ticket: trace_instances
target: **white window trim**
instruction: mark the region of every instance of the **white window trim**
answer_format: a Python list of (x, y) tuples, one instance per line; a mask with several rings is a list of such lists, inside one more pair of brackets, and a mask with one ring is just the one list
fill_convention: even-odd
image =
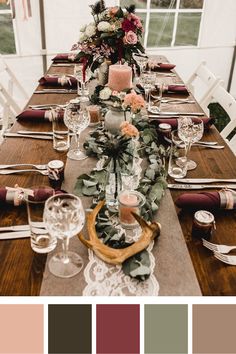
[[(150, 16), (151, 13), (174, 13), (175, 15), (174, 20), (174, 24), (173, 28), (171, 45), (166, 47), (158, 47), (159, 48), (165, 49), (180, 48), (198, 48), (201, 40), (202, 28), (204, 11), (206, 2), (206, 0), (203, 1), (203, 7), (200, 9), (190, 9), (192, 8), (185, 9), (181, 9), (180, 6), (180, 0), (177, 0), (176, 7), (173, 9), (161, 9), (151, 8), (151, 0), (147, 0), (147, 4), (146, 8), (141, 9), (143, 8), (136, 9), (136, 13), (141, 13), (146, 14), (145, 32), (144, 37), (144, 47), (148, 50), (153, 50), (157, 48), (157, 47), (149, 47), (147, 46), (149, 30)], [(181, 13), (200, 13), (201, 17), (200, 21), (199, 28), (198, 40), (196, 45), (191, 45), (179, 46), (175, 45), (176, 35), (177, 31), (178, 15)], [(118, 0), (118, 5), (120, 5), (120, 0)]]
[[(10, 56), (14, 56), (18, 55), (19, 51), (17, 32), (16, 24), (16, 20), (12, 18), (13, 29), (14, 35), (14, 40), (16, 52), (12, 54), (8, 53), (7, 54), (3, 54), (5, 57), (5, 55)], [(9, 9), (0, 9), (0, 15), (9, 14), (12, 16), (12, 12), (11, 8)]]

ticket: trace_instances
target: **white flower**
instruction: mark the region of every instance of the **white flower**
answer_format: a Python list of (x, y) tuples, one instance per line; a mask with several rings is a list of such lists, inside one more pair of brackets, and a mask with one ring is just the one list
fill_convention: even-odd
[(85, 25), (81, 27), (80, 32), (85, 32), (87, 25)]
[(112, 91), (109, 87), (105, 87), (105, 88), (101, 90), (99, 96), (101, 100), (108, 100), (110, 97), (112, 93)]
[(102, 22), (99, 22), (98, 26), (98, 30), (101, 32), (107, 32), (111, 31), (111, 26), (109, 22), (105, 21), (100, 21)]
[(84, 32), (82, 32), (79, 38), (79, 42), (81, 43), (89, 38), (87, 36)]
[(88, 37), (93, 37), (91, 36), (95, 35), (96, 31), (96, 29), (95, 25), (93, 25), (89, 24), (86, 28), (85, 33)]

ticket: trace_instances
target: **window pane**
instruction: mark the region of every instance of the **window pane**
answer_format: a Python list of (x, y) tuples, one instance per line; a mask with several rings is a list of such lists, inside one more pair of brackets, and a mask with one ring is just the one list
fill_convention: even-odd
[(0, 10), (10, 9), (10, 4), (5, 4), (7, 3), (4, 4), (0, 3)]
[(137, 14), (141, 19), (143, 23), (144, 33), (143, 31), (143, 36), (141, 42), (143, 45), (144, 43), (144, 36), (145, 32), (146, 20), (146, 13), (137, 13)]
[(13, 27), (11, 16), (12, 15), (7, 14), (4, 14), (0, 15), (0, 53), (3, 54), (14, 54), (16, 51), (15, 47), (15, 43)]
[(182, 45), (186, 46), (187, 45), (197, 45), (198, 40), (199, 30), (201, 18), (201, 13), (179, 13), (178, 18), (177, 30), (175, 44), (180, 46)]
[(203, 0), (180, 0), (180, 8), (184, 8), (183, 9), (187, 8), (198, 9), (202, 9), (203, 5)]
[(140, 8), (146, 8), (147, 6), (147, 0), (121, 0), (120, 2), (120, 6), (124, 8), (134, 4), (138, 10), (139, 7)]
[(173, 31), (174, 19), (174, 14), (168, 13), (154, 13), (150, 15), (149, 31), (148, 40), (148, 47), (170, 46), (171, 44)]
[(172, 8), (170, 9), (175, 9), (176, 7), (176, 0), (151, 0), (151, 8), (167, 9)]

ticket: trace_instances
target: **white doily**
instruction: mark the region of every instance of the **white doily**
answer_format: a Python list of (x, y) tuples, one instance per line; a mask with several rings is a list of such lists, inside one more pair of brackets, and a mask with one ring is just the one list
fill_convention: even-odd
[(88, 250), (89, 254), (89, 261), (84, 271), (84, 274), (87, 285), (84, 290), (83, 293), (84, 296), (157, 296), (159, 292), (159, 284), (154, 274), (155, 263), (155, 259), (151, 251), (155, 242), (152, 242), (147, 249), (149, 253), (151, 274), (147, 280), (143, 281), (139, 281), (128, 276), (124, 274), (120, 266), (116, 266), (110, 265), (106, 263), (101, 260), (94, 254), (92, 250)]

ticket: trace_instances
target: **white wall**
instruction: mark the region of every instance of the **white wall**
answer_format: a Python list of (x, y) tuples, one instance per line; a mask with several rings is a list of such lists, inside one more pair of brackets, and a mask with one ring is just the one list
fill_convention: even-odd
[[(235, 19), (236, 9), (236, 0), (205, 0), (205, 5), (204, 14), (202, 22), (200, 42), (198, 48), (157, 48), (156, 53), (164, 54), (172, 62), (177, 64), (177, 70), (185, 81), (201, 61), (205, 60), (212, 71), (218, 76), (222, 78), (227, 86), (234, 45), (236, 37), (236, 23)], [(94, 3), (94, 0), (44, 0), (45, 8), (46, 32), (47, 49), (49, 54), (48, 61), (48, 65), (50, 65), (51, 54), (70, 50), (72, 44), (77, 41), (79, 34), (79, 29), (82, 25), (91, 21), (91, 17), (89, 5)], [(7, 57), (8, 62), (30, 94), (36, 85), (38, 80), (42, 73), (42, 59), (40, 55), (41, 44), (40, 35), (39, 6), (39, 0), (32, 0), (33, 17), (27, 21), (22, 21), (22, 16), (21, 1), (16, 1), (17, 5), (17, 16), (16, 23), (19, 35), (19, 57), (11, 56)], [(235, 73), (231, 92), (236, 96), (236, 71)], [(116, 4), (117, 0), (106, 0), (107, 5), (111, 6)]]

